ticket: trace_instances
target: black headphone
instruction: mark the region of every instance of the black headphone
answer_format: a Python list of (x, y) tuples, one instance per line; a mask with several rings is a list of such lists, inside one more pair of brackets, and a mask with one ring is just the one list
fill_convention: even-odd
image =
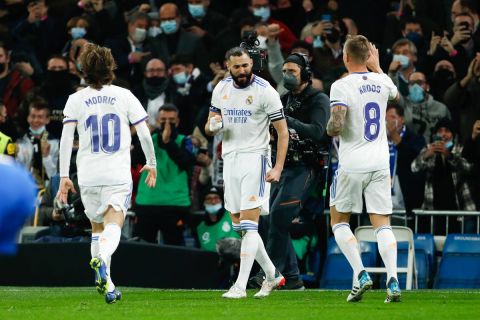
[(293, 53), (290, 55), (294, 55), (299, 57), (304, 61), (304, 65), (301, 69), (301, 74), (300, 72), (301, 80), (304, 81), (311, 81), (312, 76), (312, 72), (309, 61), (307, 55), (300, 53), (296, 52), (298, 53)]

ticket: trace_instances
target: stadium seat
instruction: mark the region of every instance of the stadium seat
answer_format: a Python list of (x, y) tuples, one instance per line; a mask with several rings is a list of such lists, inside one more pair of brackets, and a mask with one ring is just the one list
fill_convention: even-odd
[(438, 271), (434, 285), (434, 288), (442, 289), (449, 288), (480, 288), (480, 236), (477, 234), (449, 234), (446, 239)]
[[(341, 251), (336, 242), (334, 237), (331, 237), (328, 242), (325, 262), (320, 283), (320, 288), (335, 289), (351, 289), (352, 284), (353, 272), (347, 260)], [(362, 242), (360, 244), (360, 249), (362, 260), (365, 266), (375, 266), (377, 261), (377, 244), (374, 242)]]
[[(397, 258), (397, 269), (400, 285), (407, 290), (417, 287), (415, 256), (415, 249), (412, 230), (406, 227), (398, 226), (392, 226), (392, 230), (397, 240), (397, 247), (398, 251)], [(362, 226), (355, 229), (355, 235), (359, 241), (373, 241), (377, 242), (372, 226)], [(378, 273), (382, 274), (387, 272), (384, 266), (380, 267), (367, 267), (367, 264), (365, 270), (370, 273)], [(381, 286), (385, 286), (386, 279), (385, 277), (381, 277)], [(402, 284), (402, 275), (403, 277), (403, 287)]]

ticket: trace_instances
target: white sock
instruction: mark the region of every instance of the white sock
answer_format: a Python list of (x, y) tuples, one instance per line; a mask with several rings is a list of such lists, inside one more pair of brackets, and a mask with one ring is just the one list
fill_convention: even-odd
[(105, 227), (99, 238), (99, 256), (103, 259), (105, 263), (108, 263), (112, 255), (118, 247), (120, 239), (121, 233), (121, 227), (114, 223), (108, 223)]
[(261, 237), (258, 233), (258, 231), (257, 230), (256, 234), (258, 238), (258, 248), (257, 253), (255, 258), (265, 273), (266, 277), (266, 279), (270, 281), (275, 279), (275, 267), (268, 255), (265, 248), (263, 241)]
[(335, 239), (343, 254), (344, 254), (353, 270), (354, 274), (354, 279), (357, 279), (359, 274), (364, 268), (361, 258), (357, 240), (352, 232), (348, 223), (339, 223), (332, 226), (333, 234), (334, 232)]
[(377, 239), (378, 245), (378, 249), (386, 268), (387, 272), (387, 284), (391, 277), (397, 279), (397, 243), (394, 234), (393, 234), (391, 226), (386, 225), (382, 226), (375, 230), (375, 234)]
[(245, 233), (242, 239), (240, 257), (240, 268), (237, 280), (235, 284), (239, 289), (245, 290), (247, 285), (253, 263), (255, 259), (258, 248), (258, 225), (256, 222), (248, 220), (242, 220), (240, 223), (242, 229)]
[(108, 292), (112, 292), (115, 288), (115, 286), (112, 280), (111, 279), (111, 261), (112, 259), (111, 256), (107, 263), (106, 261), (107, 267), (107, 290)]
[(98, 256), (99, 252), (99, 239), (100, 233), (92, 233), (91, 240), (91, 257), (94, 258)]

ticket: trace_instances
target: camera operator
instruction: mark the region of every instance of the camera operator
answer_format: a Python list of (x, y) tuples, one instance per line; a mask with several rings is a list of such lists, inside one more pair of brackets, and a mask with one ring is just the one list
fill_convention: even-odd
[[(283, 65), (283, 79), (284, 85), (288, 92), (281, 98), (289, 130), (290, 137), (285, 166), (279, 183), (273, 184), (271, 188), (269, 226), (267, 245), (267, 251), (278, 270), (282, 273), (286, 280), (285, 289), (304, 289), (303, 283), (299, 276), (299, 270), (289, 231), (293, 219), (298, 215), (314, 181), (317, 177), (319, 167), (318, 162), (322, 156), (321, 149), (327, 150), (328, 140), (325, 135), (325, 130), (330, 111), (330, 106), (329, 98), (311, 85), (311, 73), (308, 58), (299, 53), (294, 53), (286, 58)], [(264, 275), (259, 273), (250, 280), (251, 285), (260, 284)]]

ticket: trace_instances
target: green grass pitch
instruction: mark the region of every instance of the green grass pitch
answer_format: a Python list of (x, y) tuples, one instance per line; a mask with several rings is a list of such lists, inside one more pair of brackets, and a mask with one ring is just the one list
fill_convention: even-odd
[(248, 290), (248, 299), (230, 300), (220, 298), (223, 291), (181, 290), (169, 290), (134, 288), (120, 288), (124, 294), (122, 300), (112, 305), (107, 305), (94, 288), (42, 288), (0, 287), (0, 320), (20, 319), (24, 320), (61, 319), (83, 319), (108, 320), (133, 319), (226, 319), (230, 320), (241, 319), (299, 319), (303, 320), (310, 319), (322, 320), (329, 319), (375, 320), (388, 319), (422, 319), (435, 320), (439, 319), (460, 320), (480, 319), (480, 290), (430, 291), (403, 291), (402, 303), (384, 304), (385, 292), (381, 290), (373, 290), (366, 293), (360, 303), (346, 303), (347, 291), (308, 290), (301, 292), (276, 291), (270, 296), (262, 300), (253, 299), (254, 291)]

